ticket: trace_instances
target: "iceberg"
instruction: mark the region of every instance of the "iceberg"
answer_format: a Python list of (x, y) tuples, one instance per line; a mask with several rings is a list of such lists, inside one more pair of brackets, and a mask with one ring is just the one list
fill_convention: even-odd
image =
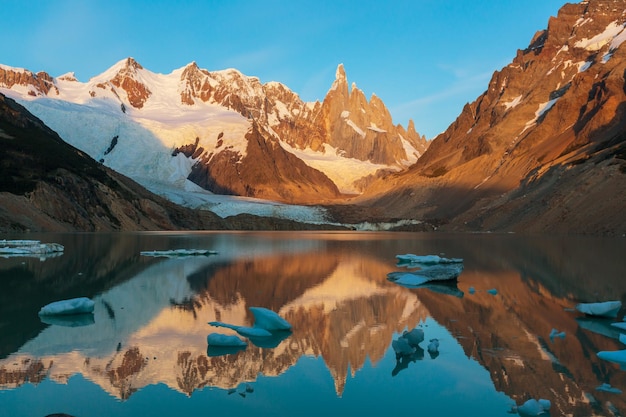
[(57, 243), (42, 243), (38, 240), (0, 240), (0, 256), (4, 257), (23, 256), (36, 256), (40, 257), (51, 256), (57, 256), (62, 254), (64, 250), (64, 246)]
[(69, 315), (89, 313), (93, 313), (95, 304), (91, 299), (84, 297), (83, 297), (53, 302), (41, 308), (38, 314), (41, 316), (54, 315)]
[(608, 361), (617, 363), (621, 365), (626, 365), (626, 350), (619, 350), (617, 351), (601, 351), (597, 353), (598, 358)]
[(410, 331), (404, 331), (401, 337), (407, 340), (408, 344), (413, 347), (415, 347), (419, 345), (424, 339), (424, 331), (421, 329), (416, 328)]
[(605, 301), (607, 302), (587, 303), (581, 303), (575, 306), (576, 310), (587, 315), (594, 316), (615, 318), (622, 306), (621, 301)]
[(540, 399), (539, 400), (533, 399), (528, 399), (523, 405), (519, 406), (513, 406), (512, 411), (517, 413), (522, 416), (538, 416), (546, 414), (547, 415), (551, 406), (550, 400)]
[(438, 265), (429, 267), (412, 272), (392, 272), (387, 275), (388, 279), (400, 285), (412, 288), (416, 288), (432, 281), (443, 281), (452, 280), (458, 278), (463, 269), (463, 264), (452, 264), (450, 265)]
[(90, 313), (84, 313), (80, 314), (74, 314), (52, 315), (40, 315), (40, 321), (45, 324), (67, 327), (79, 327), (91, 325), (95, 323), (94, 314)]
[(245, 342), (238, 337), (234, 335), (227, 335), (216, 333), (212, 333), (207, 336), (207, 342), (209, 346), (230, 347), (240, 347), (247, 346), (246, 342)]
[(250, 307), (249, 310), (253, 313), (255, 320), (254, 326), (262, 328), (270, 331), (281, 330), (292, 330), (292, 325), (276, 313), (268, 309), (260, 307)]
[(607, 383), (604, 383), (597, 387), (596, 386), (596, 390), (609, 393), (621, 394), (622, 392), (623, 391), (619, 389), (611, 386), (611, 385)]
[[(268, 309), (260, 307), (250, 307), (250, 311), (254, 314), (255, 320), (253, 327), (235, 325), (227, 323), (215, 321), (209, 322), (208, 324), (215, 327), (224, 327), (234, 330), (241, 335), (249, 338), (256, 345), (262, 347), (267, 347), (279, 343), (290, 334), (291, 324), (274, 312)], [(262, 340), (266, 338), (270, 338), (267, 343)]]
[(402, 255), (395, 255), (398, 260), (398, 266), (425, 265), (447, 264), (462, 263), (464, 259), (458, 258), (447, 258), (441, 257), (437, 255), (423, 255), (406, 254)]
[(439, 354), (439, 340), (435, 338), (436, 339), (431, 339), (429, 345), (427, 346), (427, 350), (429, 353), (432, 359), (435, 359)]
[(215, 255), (219, 252), (213, 250), (195, 249), (177, 249), (173, 250), (149, 251), (141, 251), (139, 255), (145, 256), (174, 258), (196, 256), (204, 256)]

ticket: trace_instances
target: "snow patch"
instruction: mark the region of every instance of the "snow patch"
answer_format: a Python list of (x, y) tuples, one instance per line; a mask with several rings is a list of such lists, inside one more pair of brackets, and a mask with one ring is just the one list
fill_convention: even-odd
[(584, 38), (574, 44), (575, 47), (582, 48), (589, 51), (597, 51), (601, 49), (624, 31), (624, 24), (616, 21), (611, 23), (607, 26), (603, 32), (595, 36), (590, 39)]
[(515, 107), (519, 104), (520, 104), (522, 99), (522, 95), (520, 95), (509, 101), (502, 104), (505, 106), (506, 110), (508, 110)]
[(365, 132), (356, 125), (352, 120), (348, 119), (346, 119), (346, 122), (359, 136), (364, 137), (366, 136)]

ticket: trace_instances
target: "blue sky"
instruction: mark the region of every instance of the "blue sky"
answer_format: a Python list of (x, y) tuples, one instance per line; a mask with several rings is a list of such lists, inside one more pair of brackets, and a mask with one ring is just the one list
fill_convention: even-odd
[(153, 0), (66, 0), (32, 1), (0, 0), (3, 19), (0, 28), (0, 63), (56, 76), (72, 71), (83, 82), (107, 69), (119, 60), (132, 56), (148, 70), (166, 74), (193, 61), (209, 71), (235, 67), (246, 75), (259, 77), (262, 82), (280, 81), (307, 101), (322, 100), (333, 82), (337, 65), (343, 62), (349, 83), (354, 82), (369, 98), (373, 92), (385, 102), (395, 122), (406, 126), (409, 119), (414, 119), (417, 131), (431, 138), (443, 131), (455, 120), (465, 103), (474, 101), (486, 88), (492, 74), (510, 62), (518, 49), (525, 49), (536, 31), (546, 28), (550, 17), (556, 15), (565, 0), (422, 0), (390, 1), (292, 0), (288, 1), (222, 0), (169, 1)]

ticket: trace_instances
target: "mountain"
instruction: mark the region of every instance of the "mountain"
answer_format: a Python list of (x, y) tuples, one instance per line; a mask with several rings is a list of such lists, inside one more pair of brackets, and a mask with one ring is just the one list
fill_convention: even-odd
[(208, 211), (197, 213), (172, 203), (149, 192), (131, 180), (99, 164), (79, 150), (64, 142), (58, 135), (14, 101), (0, 94), (0, 199), (0, 229), (8, 231), (61, 231), (136, 230), (166, 230), (215, 228), (222, 229), (228, 227), (222, 219)]
[(368, 188), (373, 192), (361, 199), (361, 204), (385, 207), (391, 216), (430, 219), (449, 229), (573, 233), (594, 233), (620, 235), (626, 234), (626, 217), (622, 209), (626, 206), (626, 88), (624, 80), (626, 73), (626, 12), (623, 1), (590, 0), (563, 6), (556, 17), (550, 18), (547, 29), (537, 32), (526, 49), (519, 51), (511, 63), (493, 75), (486, 91), (473, 102), (468, 104), (446, 131), (434, 139), (426, 152), (407, 172), (388, 176)]
[(320, 203), (342, 199), (344, 193), (359, 193), (379, 172), (404, 170), (414, 163), (427, 147), (426, 139), (416, 132), (412, 122), (406, 129), (394, 123), (382, 100), (373, 95), (369, 102), (355, 84), (349, 90), (343, 65), (337, 68), (337, 78), (323, 102), (306, 103), (284, 85), (277, 82), (261, 83), (258, 78), (245, 76), (235, 69), (209, 72), (192, 63), (167, 75), (153, 73), (129, 57), (85, 83), (78, 82), (72, 73), (54, 78), (44, 72), (34, 73), (24, 69), (0, 66), (0, 91), (15, 99), (54, 130), (65, 140), (107, 166), (132, 178), (153, 191), (172, 186), (180, 190), (204, 189), (216, 193), (260, 198), (289, 203)]

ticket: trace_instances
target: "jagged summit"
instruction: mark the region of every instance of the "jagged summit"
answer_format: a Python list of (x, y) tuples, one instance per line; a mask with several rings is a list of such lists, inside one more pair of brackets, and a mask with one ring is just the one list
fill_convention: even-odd
[[(185, 178), (212, 192), (265, 198), (289, 202), (306, 202), (329, 201), (340, 197), (339, 192), (358, 193), (380, 172), (403, 170), (416, 161), (426, 148), (427, 142), (417, 134), (394, 125), (385, 105), (374, 95), (369, 103), (355, 85), (350, 93), (343, 65), (338, 66), (335, 86), (339, 86), (341, 94), (331, 89), (322, 103), (306, 103), (285, 85), (275, 81), (263, 84), (257, 77), (246, 76), (236, 69), (209, 71), (192, 62), (167, 74), (157, 74), (145, 68), (131, 56), (120, 61), (84, 84), (66, 77), (56, 79), (44, 73), (37, 74), (0, 66), (0, 89), (18, 100), (60, 133), (62, 137), (94, 158), (145, 184), (154, 180), (182, 185)], [(85, 132), (79, 120), (88, 114), (102, 123), (98, 130)], [(50, 97), (82, 107), (64, 107), (37, 101), (42, 97)], [(67, 112), (75, 112), (81, 116), (69, 116)], [(112, 147), (112, 137), (119, 138)], [(148, 156), (161, 151), (161, 156)], [(75, 120), (75, 126), (66, 120)]]

